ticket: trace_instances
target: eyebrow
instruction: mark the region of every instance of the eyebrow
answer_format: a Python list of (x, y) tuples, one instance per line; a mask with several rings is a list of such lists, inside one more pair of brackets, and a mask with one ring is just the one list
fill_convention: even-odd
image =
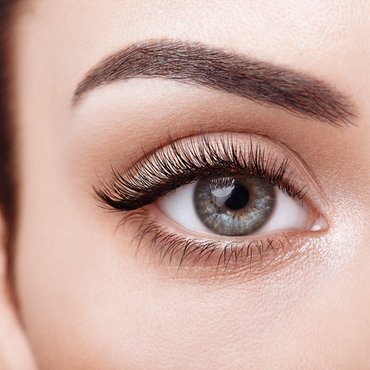
[(196, 42), (175, 41), (169, 40), (157, 40), (134, 44), (106, 58), (88, 72), (75, 91), (73, 100), (75, 104), (88, 92), (98, 87), (118, 81), (128, 80), (134, 78), (163, 78), (189, 84), (194, 84), (231, 93), (258, 103), (276, 106), (296, 115), (303, 116), (335, 125), (352, 124), (356, 114), (355, 106), (348, 97), (320, 79), (301, 72), (219, 48), (215, 48)]

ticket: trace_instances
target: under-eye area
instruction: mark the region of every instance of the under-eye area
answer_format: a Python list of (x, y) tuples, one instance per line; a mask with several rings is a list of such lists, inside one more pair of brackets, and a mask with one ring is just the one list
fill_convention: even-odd
[(121, 214), (120, 228), (130, 227), (135, 229), (133, 243), (136, 247), (136, 255), (144, 255), (152, 263), (173, 267), (180, 271), (218, 275), (232, 272), (245, 271), (255, 274), (286, 263), (314, 238), (319, 238), (327, 227), (324, 214), (324, 196), (311, 175), (307, 165), (284, 145), (258, 135), (217, 133), (186, 138), (171, 142), (151, 153), (143, 153), (142, 159), (137, 162), (126, 173), (121, 173), (119, 168), (112, 168), (110, 178), (99, 180), (99, 185), (95, 186), (94, 193), (99, 206), (106, 210)]

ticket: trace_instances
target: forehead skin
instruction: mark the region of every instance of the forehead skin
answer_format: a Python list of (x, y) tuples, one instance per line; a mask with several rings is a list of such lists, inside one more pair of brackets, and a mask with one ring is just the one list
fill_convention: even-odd
[[(370, 209), (369, 171), (370, 159), (370, 72), (370, 1), (208, 1), (30, 0), (23, 5), (17, 27), (16, 48), (16, 102), (19, 137), (20, 189), (20, 214), (17, 247), (16, 280), (22, 320), (41, 369), (187, 369), (362, 368), (369, 364), (370, 332), (370, 253), (368, 249)], [(314, 258), (295, 268), (295, 273), (289, 268), (274, 276), (256, 281), (215, 287), (173, 282), (158, 274), (145, 272), (145, 268), (125, 257), (124, 249), (132, 242), (128, 236), (115, 237), (113, 221), (97, 212), (90, 196), (90, 173), (109, 158), (139, 150), (137, 142), (150, 138), (159, 142), (166, 135), (167, 127), (154, 131), (150, 121), (112, 128), (120, 111), (115, 104), (111, 115), (105, 92), (110, 99), (112, 90), (118, 97), (126, 89), (125, 105), (135, 108), (140, 117), (149, 114), (140, 104), (144, 95), (158, 118), (166, 109), (152, 91), (166, 98), (166, 84), (147, 82), (151, 94), (145, 95), (145, 87), (133, 81), (125, 88), (120, 84), (94, 92), (74, 111), (71, 103), (75, 89), (87, 71), (108, 55), (135, 42), (163, 38), (198, 41), (296, 69), (323, 79), (351, 98), (358, 108), (357, 127), (344, 129), (315, 125), (308, 129), (309, 121), (298, 125), (288, 114), (269, 109), (264, 115), (285, 120), (279, 128), (266, 125), (269, 135), (278, 137), (299, 152), (310, 166), (329, 200), (332, 223), (335, 227), (319, 266)], [(185, 96), (190, 109), (196, 93), (192, 89), (169, 84), (168, 91)], [(246, 130), (264, 133), (255, 119)], [(253, 117), (261, 116), (260, 108), (250, 105)], [(95, 110), (101, 99), (106, 108)]]

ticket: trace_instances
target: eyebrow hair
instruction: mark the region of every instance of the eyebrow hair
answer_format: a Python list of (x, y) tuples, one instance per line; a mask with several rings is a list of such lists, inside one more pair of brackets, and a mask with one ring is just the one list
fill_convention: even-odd
[(356, 117), (356, 109), (350, 99), (322, 80), (298, 71), (232, 52), (219, 48), (215, 48), (196, 42), (192, 42), (165, 40), (153, 40), (132, 45), (106, 58), (95, 67), (91, 69), (77, 87), (73, 100), (75, 104), (89, 91), (100, 86), (119, 81), (135, 78), (164, 78), (190, 84), (196, 84), (234, 94), (259, 103), (277, 106), (292, 113), (336, 125), (353, 124), (352, 120)]

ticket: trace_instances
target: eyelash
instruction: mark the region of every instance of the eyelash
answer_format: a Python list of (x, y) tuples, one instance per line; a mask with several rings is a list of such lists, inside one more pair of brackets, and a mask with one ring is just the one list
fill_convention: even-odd
[(293, 180), (294, 174), (288, 171), (289, 167), (289, 161), (288, 156), (279, 161), (275, 155), (271, 153), (267, 154), (265, 149), (258, 143), (254, 145), (251, 139), (248, 144), (241, 145), (235, 142), (231, 136), (220, 135), (216, 141), (212, 141), (205, 135), (199, 138), (186, 141), (172, 141), (167, 149), (161, 149), (151, 155), (144, 154), (144, 160), (135, 165), (129, 172), (123, 175), (112, 167), (112, 179), (106, 183), (100, 182), (100, 187), (93, 190), (102, 207), (110, 210), (123, 211), (130, 211), (138, 209), (152, 203), (179, 187), (193, 182), (205, 177), (232, 175), (254, 176), (267, 179), (271, 185), (276, 186), (294, 199), (303, 199), (306, 191), (304, 186), (295, 185)]
[[(112, 173), (108, 182), (100, 182), (100, 187), (94, 187), (94, 193), (101, 207), (105, 209), (123, 214), (120, 226), (130, 223), (135, 230), (134, 241), (137, 246), (136, 255), (143, 250), (149, 257), (150, 262), (157, 261), (160, 265), (167, 261), (169, 267), (175, 266), (177, 272), (189, 268), (193, 272), (197, 268), (204, 272), (211, 271), (214, 278), (220, 271), (233, 273), (247, 269), (250, 273), (272, 267), (276, 264), (283, 265), (282, 261), (295, 254), (303, 243), (297, 244), (297, 233), (282, 232), (270, 237), (229, 239), (210, 240), (188, 237), (167, 229), (153, 218), (151, 206), (156, 200), (179, 187), (208, 176), (235, 175), (257, 176), (267, 179), (271, 185), (276, 186), (293, 198), (302, 201), (306, 195), (305, 185), (299, 184), (296, 178), (295, 165), (289, 156), (279, 156), (272, 150), (266, 150), (264, 145), (251, 137), (246, 141), (237, 141), (232, 134), (218, 134), (211, 139), (206, 135), (173, 142), (151, 154), (143, 153), (143, 159), (132, 166), (131, 170), (122, 174), (111, 166)], [(306, 239), (309, 235), (307, 230), (303, 235)]]
[(273, 268), (278, 264), (281, 268), (284, 263), (299, 255), (299, 248), (295, 248), (296, 243), (301, 244), (296, 240), (294, 241), (289, 233), (282, 234), (277, 237), (249, 240), (237, 240), (225, 242), (221, 240), (200, 240), (184, 237), (166, 230), (150, 218), (145, 208), (130, 214), (130, 216), (122, 220), (120, 227), (128, 223), (136, 226), (137, 230), (134, 236), (137, 245), (136, 250), (136, 257), (142, 249), (148, 258), (150, 264), (158, 263), (158, 265), (168, 264), (168, 268), (174, 267), (178, 275), (182, 272), (189, 272), (189, 276), (193, 277), (194, 269), (198, 270), (200, 278), (211, 279), (226, 275), (237, 275), (242, 272), (248, 272), (250, 276), (259, 274)]

